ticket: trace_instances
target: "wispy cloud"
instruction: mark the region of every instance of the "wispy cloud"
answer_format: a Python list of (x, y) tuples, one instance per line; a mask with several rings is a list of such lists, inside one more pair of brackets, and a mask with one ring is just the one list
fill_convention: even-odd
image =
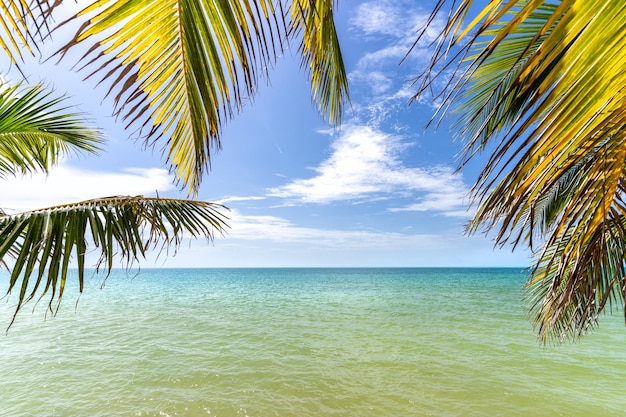
[(253, 201), (265, 200), (267, 198), (263, 196), (231, 196), (215, 201), (215, 202), (219, 204), (227, 204), (232, 202)]
[(410, 234), (357, 230), (345, 230), (302, 227), (294, 224), (288, 220), (277, 216), (262, 215), (256, 216), (243, 214), (235, 209), (229, 212), (230, 222), (230, 228), (227, 233), (228, 239), (232, 239), (273, 241), (283, 243), (301, 243), (314, 246), (341, 248), (348, 247), (353, 249), (360, 248), (371, 248), (384, 246), (389, 247), (390, 245), (400, 247), (410, 244), (412, 247), (432, 245), (436, 242), (444, 247), (451, 237), (431, 234)]
[(413, 40), (416, 32), (423, 26), (429, 13), (416, 6), (414, 2), (399, 0), (376, 0), (362, 3), (358, 6), (351, 22), (353, 26), (361, 31), (364, 35), (372, 37), (384, 35), (396, 38), (404, 38), (408, 35), (413, 35)]
[(439, 212), (443, 215), (449, 217), (458, 217), (467, 218), (474, 212), (469, 208), (465, 208), (464, 202), (466, 198), (467, 191), (463, 187), (457, 190), (451, 189), (441, 192), (431, 192), (427, 194), (422, 198), (418, 199), (418, 202), (402, 207), (389, 208), (388, 211), (393, 212), (407, 212), (414, 211), (419, 212), (434, 211)]
[[(210, 245), (199, 241), (189, 241), (184, 251), (180, 251), (173, 257), (154, 259), (155, 266), (187, 267), (191, 265), (202, 267), (320, 266), (482, 266), (527, 265), (527, 254), (520, 250), (514, 254), (509, 251), (500, 251), (496, 257), (492, 255), (493, 247), (491, 242), (481, 237), (471, 237), (463, 236), (462, 230), (453, 227), (449, 230), (435, 233), (421, 233), (410, 228), (401, 232), (325, 227), (308, 227), (276, 215), (250, 215), (233, 208), (229, 213), (229, 227), (224, 239), (219, 237)], [(150, 261), (144, 264), (150, 266)]]
[[(416, 44), (418, 36), (428, 20), (430, 12), (409, 1), (376, 0), (363, 3), (357, 7), (351, 22), (352, 30), (368, 40), (373, 49), (365, 52), (349, 75), (351, 83), (366, 88), (379, 102), (384, 101), (388, 105), (396, 100), (406, 103), (411, 95), (407, 95), (407, 80), (412, 79), (422, 71), (430, 56), (428, 52), (433, 40), (443, 25), (443, 20), (437, 19), (430, 23), (430, 28)], [(428, 100), (422, 104), (433, 105)], [(404, 65), (399, 65), (404, 61)]]
[(431, 210), (445, 212), (462, 210), (462, 197), (466, 189), (461, 177), (449, 167), (439, 166), (424, 168), (406, 166), (399, 156), (408, 146), (400, 136), (389, 134), (368, 126), (354, 125), (344, 127), (332, 145), (330, 156), (314, 169), (315, 175), (310, 178), (294, 180), (286, 185), (269, 189), (269, 196), (281, 198), (301, 203), (315, 203), (322, 204), (340, 201), (355, 200), (366, 200), (412, 195), (418, 200), (411, 208), (402, 208), (394, 210)]
[(29, 210), (46, 207), (69, 202), (75, 202), (94, 198), (118, 195), (147, 195), (170, 190), (174, 187), (167, 170), (160, 168), (128, 168), (118, 172), (100, 172), (74, 168), (66, 165), (61, 165), (52, 169), (49, 175), (42, 174), (4, 179), (0, 192), (0, 206), (9, 213)]
[(244, 215), (234, 209), (230, 214), (232, 226), (225, 239), (217, 239), (210, 248), (199, 242), (195, 242), (184, 251), (180, 251), (176, 257), (167, 259), (166, 266), (187, 266), (192, 265), (213, 267), (306, 266), (443, 266), (481, 266), (526, 265), (527, 254), (520, 252), (501, 251), (494, 257), (492, 243), (484, 238), (462, 236), (462, 230), (450, 233), (396, 233), (387, 231), (359, 230), (340, 230), (333, 228), (313, 228), (303, 227), (281, 217), (264, 215), (260, 216)]
[[(420, 8), (413, 1), (395, 0), (377, 0), (363, 3), (356, 8), (351, 23), (352, 31), (368, 39), (369, 51), (365, 51), (349, 75), (353, 88), (360, 93), (353, 101), (353, 118), (337, 132), (329, 132), (333, 137), (328, 157), (312, 168), (310, 177), (293, 179), (280, 186), (268, 190), (266, 197), (283, 200), (276, 206), (304, 204), (357, 203), (376, 200), (389, 200), (390, 212), (434, 212), (447, 216), (468, 217), (463, 199), (468, 189), (461, 176), (450, 167), (438, 165), (417, 167), (403, 160), (405, 151), (411, 144), (399, 133), (409, 127), (398, 124), (398, 113), (405, 110), (408, 102), (414, 93), (406, 81), (419, 70), (419, 60), (427, 55), (422, 53), (433, 39), (428, 33), (414, 48), (409, 58), (411, 65), (398, 66), (416, 41), (419, 32), (431, 13)], [(251, 198), (239, 197), (225, 200), (230, 202)], [(428, 105), (433, 103), (419, 102)]]

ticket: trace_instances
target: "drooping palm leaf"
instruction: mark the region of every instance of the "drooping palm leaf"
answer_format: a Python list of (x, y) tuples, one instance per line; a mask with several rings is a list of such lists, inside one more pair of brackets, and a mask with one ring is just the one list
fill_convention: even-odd
[(283, 48), (287, 33), (303, 35), (300, 51), (311, 74), (314, 97), (333, 123), (340, 120), (343, 101), (347, 92), (346, 80), (332, 17), (332, 0), (300, 1), (292, 9), (292, 25), (284, 21), (282, 3), (275, 9), (271, 0), (202, 1), (182, 0), (146, 1), (141, 0), (110, 0), (97, 2), (81, 11), (74, 19), (89, 18), (76, 34), (74, 40), (61, 50), (61, 54), (79, 43), (90, 49), (83, 58), (85, 65), (111, 85), (110, 94), (114, 95), (118, 113), (131, 125), (140, 126), (148, 142), (163, 138), (165, 155), (177, 179), (187, 186), (190, 193), (195, 192), (209, 165), (212, 149), (220, 149), (220, 128), (232, 116), (255, 94), (260, 77), (265, 74)]
[(70, 108), (64, 105), (65, 98), (51, 97), (51, 92), (40, 86), (27, 87), (9, 86), (0, 82), (0, 178), (19, 173), (24, 173), (40, 170), (45, 172), (62, 157), (72, 152), (86, 152), (95, 153), (99, 150), (102, 139), (99, 130), (85, 126), (82, 115), (69, 112)]
[(65, 289), (68, 270), (71, 260), (75, 259), (78, 270), (78, 279), (81, 293), (83, 286), (86, 254), (92, 251), (100, 254), (96, 267), (111, 272), (116, 256), (127, 265), (144, 256), (147, 250), (177, 248), (183, 237), (205, 237), (211, 241), (216, 233), (222, 233), (226, 227), (221, 205), (201, 201), (137, 197), (109, 197), (0, 217), (0, 259), (12, 265), (9, 290), (19, 289), (19, 297), (15, 312), (16, 315), (24, 304), (37, 296), (49, 295), (48, 307), (53, 313), (57, 310)]
[[(554, 221), (547, 237), (547, 247), (538, 259), (537, 267), (529, 284), (531, 294), (534, 299), (535, 321), (542, 338), (579, 336), (595, 325), (599, 315), (607, 304), (619, 300), (623, 307), (624, 275), (624, 260), (626, 256), (626, 230), (624, 226), (626, 207), (623, 201), (625, 188), (623, 171), (626, 155), (623, 142), (608, 139), (605, 145), (588, 153), (591, 157), (581, 164), (576, 186), (571, 191), (570, 197), (559, 213), (561, 218)], [(544, 295), (539, 303), (537, 294)]]
[(61, 0), (10, 0), (0, 2), (0, 47), (12, 63), (19, 68), (25, 54), (32, 54), (39, 49), (39, 43), (50, 34), (50, 21), (52, 10), (61, 4)]
[(330, 124), (340, 123), (343, 112), (343, 106), (348, 94), (348, 85), (339, 42), (334, 24), (333, 11), (336, 2), (327, 0), (293, 0), (291, 6), (291, 34), (302, 38), (299, 51), (302, 56), (302, 66), (307, 68), (311, 78), (313, 99), (318, 105), (319, 112), (323, 115), (327, 113)]
[[(464, 115), (459, 119), (470, 156), (493, 141), (494, 149), (472, 192), (480, 207), (470, 228), (498, 229), (497, 242), (528, 240), (534, 235), (532, 219), (546, 207), (551, 210), (540, 230), (546, 246), (541, 253), (529, 285), (538, 329), (543, 340), (581, 334), (593, 325), (606, 303), (619, 299), (623, 306), (623, 247), (626, 236), (621, 222), (626, 213), (622, 201), (624, 188), (626, 104), (626, 49), (622, 47), (626, 37), (626, 3), (619, 0), (592, 2), (581, 0), (546, 1), (491, 1), (471, 23), (464, 20), (473, 1), (465, 0), (452, 16), (443, 35), (460, 47), (459, 57), (469, 57), (458, 69), (458, 80), (445, 95), (444, 109), (452, 103)], [(548, 204), (558, 187), (567, 183), (571, 185), (552, 206)], [(436, 68), (444, 57), (443, 52), (435, 55), (431, 68)], [(433, 76), (423, 78), (422, 89), (432, 85)]]
[(15, 0), (13, 1), (4, 1), (0, 3), (0, 46), (13, 64), (17, 64), (19, 60), (23, 59), (24, 52), (32, 53), (32, 47), (31, 36), (30, 26), (36, 20), (30, 8), (30, 2), (23, 0)]

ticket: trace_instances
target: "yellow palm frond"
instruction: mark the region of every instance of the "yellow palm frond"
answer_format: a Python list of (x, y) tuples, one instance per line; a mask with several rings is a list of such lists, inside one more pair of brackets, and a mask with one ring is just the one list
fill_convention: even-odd
[(24, 50), (29, 53), (32, 53), (32, 45), (30, 31), (30, 26), (35, 20), (29, 4), (31, 3), (24, 0), (16, 0), (12, 1), (4, 1), (0, 3), (0, 46), (9, 58), (13, 64), (17, 64), (23, 57)]
[(302, 66), (307, 68), (311, 78), (313, 99), (318, 105), (318, 109), (323, 116), (327, 113), (330, 124), (340, 123), (343, 112), (343, 106), (348, 94), (348, 85), (339, 42), (334, 24), (333, 13), (334, 1), (324, 0), (293, 0), (291, 7), (291, 34), (301, 37), (301, 43), (299, 51), (302, 56)]
[(164, 153), (177, 179), (186, 186), (190, 194), (195, 193), (203, 175), (209, 167), (211, 152), (220, 148), (220, 131), (223, 124), (242, 108), (255, 94), (260, 76), (266, 76), (289, 35), (301, 35), (303, 40), (300, 51), (311, 74), (314, 97), (332, 122), (339, 122), (347, 90), (346, 80), (332, 17), (332, 0), (300, 1), (292, 10), (293, 24), (289, 24), (283, 15), (282, 4), (277, 11), (271, 0), (239, 0), (226, 2), (214, 0), (165, 0), (157, 2), (138, 0), (109, 0), (96, 2), (74, 18), (90, 17), (60, 54), (78, 44), (90, 46), (89, 51), (83, 58), (84, 64), (111, 84), (109, 94), (114, 94), (118, 113), (131, 125), (138, 125), (149, 143), (162, 138), (165, 142)]
[(50, 33), (51, 16), (54, 9), (61, 5), (61, 1), (39, 0), (28, 1), (24, 0), (3, 0), (0, 4), (0, 49), (4, 52), (11, 62), (21, 70), (20, 66), (25, 54), (32, 54), (39, 49), (39, 45)]
[[(466, 0), (453, 15), (441, 37), (448, 39), (460, 62), (454, 83), (446, 93), (443, 109), (455, 104), (462, 115), (456, 122), (467, 147), (463, 163), (492, 143), (494, 149), (473, 190), (479, 208), (469, 227), (471, 233), (479, 228), (497, 229), (497, 244), (531, 242), (533, 236), (544, 238), (544, 250), (540, 253), (530, 284), (536, 321), (542, 339), (579, 335), (592, 326), (607, 302), (620, 298), (623, 304), (622, 284), (611, 281), (624, 276), (622, 220), (626, 214), (623, 202), (626, 137), (626, 47), (626, 3), (619, 0), (596, 2), (581, 0), (544, 1), (491, 1), (474, 21), (465, 24), (464, 19), (473, 1)], [(442, 64), (443, 46), (433, 59), (430, 69)], [(566, 192), (558, 192), (558, 204), (548, 204), (562, 184), (569, 184)], [(433, 85), (433, 73), (422, 78), (421, 90)], [(544, 216), (547, 206), (551, 212)]]

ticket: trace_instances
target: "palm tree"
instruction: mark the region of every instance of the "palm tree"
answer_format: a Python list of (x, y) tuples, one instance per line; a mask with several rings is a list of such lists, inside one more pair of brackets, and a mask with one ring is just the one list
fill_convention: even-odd
[[(448, 83), (442, 94), (441, 115), (453, 108), (458, 111), (455, 121), (465, 146), (461, 167), (477, 153), (488, 151), (490, 155), (471, 192), (478, 209), (468, 226), (468, 232), (496, 230), (495, 244), (529, 245), (536, 257), (527, 286), (530, 306), (540, 338), (544, 341), (579, 337), (595, 326), (601, 312), (613, 303), (624, 307), (626, 297), (626, 206), (624, 199), (626, 188), (625, 164), (626, 160), (626, 49), (622, 46), (626, 36), (626, 8), (622, 0), (592, 1), (581, 0), (535, 1), (493, 0), (477, 12), (475, 19), (468, 18), (472, 0), (463, 0), (450, 15), (436, 45), (429, 68), (417, 79), (418, 95), (436, 85), (434, 81), (446, 75)], [(443, 8), (445, 1), (439, 1), (432, 17)], [(455, 58), (446, 62), (447, 53)]]
[[(209, 170), (212, 150), (220, 149), (220, 128), (254, 95), (259, 81), (293, 40), (300, 39), (298, 51), (311, 78), (312, 94), (320, 112), (333, 124), (339, 123), (347, 95), (347, 81), (334, 25), (332, 0), (294, 0), (284, 7), (269, 0), (237, 0), (226, 2), (211, 0), (166, 0), (155, 2), (139, 0), (108, 0), (79, 5), (79, 12), (56, 27), (79, 21), (80, 26), (74, 37), (60, 48), (56, 54), (61, 60), (69, 50), (83, 45), (82, 71), (88, 71), (86, 78), (99, 75), (115, 98), (115, 112), (131, 127), (139, 130), (147, 144), (163, 143), (165, 160), (174, 176), (190, 196), (196, 195), (203, 175)], [(96, 267), (110, 273), (116, 255), (129, 264), (139, 260), (149, 249), (177, 247), (184, 236), (212, 238), (226, 229), (226, 216), (221, 205), (193, 200), (135, 197), (109, 197), (10, 215), (0, 213), (0, 260), (11, 269), (9, 291), (20, 289), (15, 315), (30, 299), (49, 295), (49, 311), (56, 312), (62, 298), (71, 259), (76, 258), (80, 288), (82, 292), (86, 252), (96, 250), (100, 255)], [(59, 105), (64, 99), (50, 99), (50, 93), (39, 87), (22, 88), (3, 86), (0, 90), (0, 176), (36, 170), (47, 171), (64, 152), (97, 152), (101, 146), (100, 131), (85, 126), (82, 118)], [(35, 52), (41, 44), (51, 38), (51, 28), (62, 1), (35, 1), (13, 0), (0, 3), (0, 22), (5, 31), (0, 33), (0, 46), (18, 68), (25, 54)]]

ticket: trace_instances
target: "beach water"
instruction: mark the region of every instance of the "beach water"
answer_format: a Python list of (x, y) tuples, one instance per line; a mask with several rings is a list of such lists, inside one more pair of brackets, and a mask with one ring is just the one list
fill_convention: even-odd
[[(578, 342), (548, 347), (539, 346), (523, 305), (522, 287), (526, 277), (520, 269), (362, 269), (196, 269), (142, 270), (138, 274), (115, 271), (100, 291), (101, 276), (90, 278), (77, 305), (77, 287), (68, 289), (58, 315), (44, 319), (44, 302), (26, 307), (7, 334), (0, 334), (0, 416), (287, 416), (622, 416), (626, 410), (626, 331), (621, 311), (602, 318), (600, 328)], [(0, 304), (0, 323), (4, 329), (10, 320), (14, 297)]]

